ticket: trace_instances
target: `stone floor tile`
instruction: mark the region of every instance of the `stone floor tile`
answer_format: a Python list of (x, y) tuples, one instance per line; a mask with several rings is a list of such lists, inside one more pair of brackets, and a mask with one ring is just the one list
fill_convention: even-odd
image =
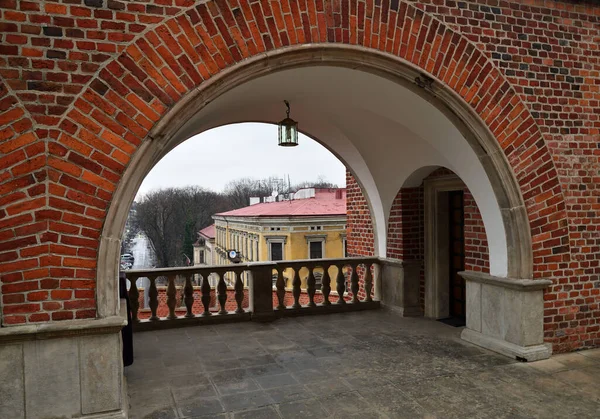
[(360, 395), (357, 391), (350, 391), (350, 392), (335, 394), (323, 397), (319, 397), (317, 398), (323, 407), (328, 413), (329, 415), (333, 415), (336, 417), (340, 417), (348, 416), (352, 414), (367, 411), (372, 409), (367, 400)]
[[(594, 367), (592, 368), (571, 370), (555, 373), (554, 376), (563, 382), (569, 385), (574, 386), (583, 393), (584, 393), (592, 397), (596, 402), (600, 402), (600, 367)], [(600, 412), (600, 405), (598, 410)]]
[(274, 403), (282, 403), (307, 399), (315, 396), (308, 389), (305, 385), (297, 384), (296, 385), (284, 386), (279, 387), (270, 389), (265, 391), (269, 397), (273, 400)]
[(129, 417), (133, 419), (138, 418), (168, 419), (177, 417), (175, 412), (173, 399), (168, 387), (163, 384), (162, 388), (148, 389), (133, 393), (130, 392), (128, 401), (130, 408)]
[(225, 359), (201, 359), (201, 363), (205, 372), (213, 372), (240, 368), (242, 365), (238, 358), (231, 358)]
[(591, 349), (585, 350), (578, 352), (582, 355), (595, 360), (600, 363), (600, 348), (595, 348), (597, 349)]
[(260, 389), (259, 388), (255, 381), (250, 378), (241, 378), (239, 379), (233, 379), (216, 384), (214, 384), (219, 394), (224, 395), (228, 395), (246, 392), (256, 390)]
[(181, 416), (185, 418), (192, 417), (199, 417), (219, 414), (225, 412), (223, 405), (218, 398), (204, 398), (200, 399), (196, 399), (178, 404), (178, 409)]
[(425, 410), (413, 400), (400, 391), (395, 387), (391, 385), (387, 385), (376, 388), (365, 387), (358, 391), (368, 403), (383, 414), (391, 418), (413, 418), (425, 416)]
[(264, 365), (269, 364), (276, 363), (275, 358), (271, 355), (258, 355), (252, 352), (252, 356), (250, 356), (246, 353), (244, 357), (239, 357), (238, 359), (242, 367), (248, 367)]
[(181, 403), (186, 401), (204, 398), (218, 397), (217, 391), (210, 381), (207, 380), (206, 382), (190, 383), (185, 386), (175, 388), (171, 387), (171, 391), (176, 402), (177, 403)]
[(259, 365), (247, 368), (246, 370), (249, 376), (258, 377), (277, 375), (282, 374), (288, 372), (285, 367), (279, 364), (275, 363), (271, 363), (269, 364)]
[(333, 378), (333, 377), (329, 372), (318, 369), (312, 368), (305, 368), (307, 369), (296, 370), (298, 371), (292, 370), (292, 374), (298, 382), (304, 384), (308, 384)]
[(128, 417), (130, 419), (174, 419), (178, 418), (178, 416), (175, 409), (171, 407), (159, 407), (152, 411), (153, 407), (145, 409), (133, 409), (129, 412)]
[(564, 371), (570, 368), (553, 358), (537, 361), (530, 363), (531, 367), (539, 371), (547, 374), (551, 374), (557, 372)]
[(324, 397), (337, 394), (344, 393), (348, 392), (353, 390), (350, 385), (343, 380), (339, 378), (334, 378), (321, 381), (313, 382), (307, 385), (307, 388), (317, 397)]
[(550, 358), (557, 362), (564, 365), (569, 369), (574, 369), (592, 367), (598, 365), (598, 362), (590, 357), (587, 357), (578, 352), (563, 354), (556, 355)]
[(231, 412), (234, 411), (246, 409), (251, 409), (269, 405), (273, 403), (272, 399), (264, 391), (261, 390), (224, 396), (221, 399), (226, 409)]
[(285, 419), (308, 419), (312, 418), (319, 419), (327, 417), (327, 413), (323, 408), (317, 399), (306, 399), (292, 402), (282, 403), (278, 406), (281, 417)]
[(298, 384), (297, 380), (289, 373), (284, 373), (286, 374), (271, 375), (256, 377), (253, 379), (265, 390), (278, 387), (291, 385)]
[(249, 410), (238, 412), (234, 412), (232, 415), (232, 419), (270, 419), (281, 418), (275, 407), (271, 406), (267, 406), (265, 407), (253, 410)]

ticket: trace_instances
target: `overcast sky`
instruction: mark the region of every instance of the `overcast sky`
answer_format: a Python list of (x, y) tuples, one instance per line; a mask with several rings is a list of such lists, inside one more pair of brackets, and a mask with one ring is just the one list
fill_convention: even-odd
[(137, 198), (151, 190), (167, 187), (177, 187), (191, 185), (195, 185), (221, 192), (229, 181), (245, 177), (260, 179), (272, 176), (285, 177), (289, 176), (292, 184), (304, 181), (315, 181), (321, 176), (341, 187), (345, 187), (345, 167), (335, 156), (317, 142), (301, 134), (299, 140), (299, 146), (290, 148), (277, 146), (277, 126), (269, 124), (246, 123), (229, 125), (213, 129), (188, 139), (170, 152), (155, 166), (144, 180), (138, 192)]

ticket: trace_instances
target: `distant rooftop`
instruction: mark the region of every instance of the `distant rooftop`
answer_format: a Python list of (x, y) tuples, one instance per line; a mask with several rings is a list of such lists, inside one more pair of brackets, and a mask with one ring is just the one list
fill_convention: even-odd
[(216, 216), (237, 217), (268, 217), (311, 216), (337, 216), (346, 215), (346, 188), (326, 189), (319, 189), (311, 188), (301, 190), (294, 194), (294, 199), (277, 202), (273, 202), (259, 203), (231, 211), (215, 214)]
[(199, 231), (199, 234), (204, 237), (208, 239), (212, 239), (215, 238), (215, 225), (213, 224)]

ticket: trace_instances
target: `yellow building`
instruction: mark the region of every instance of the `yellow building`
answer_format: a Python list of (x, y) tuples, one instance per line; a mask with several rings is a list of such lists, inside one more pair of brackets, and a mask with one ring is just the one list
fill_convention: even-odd
[[(319, 189), (311, 188), (298, 191), (289, 200), (259, 203), (242, 208), (214, 215), (215, 225), (215, 239), (212, 260), (213, 264), (222, 265), (231, 263), (228, 252), (234, 250), (239, 254), (241, 262), (291, 260), (330, 258), (341, 258), (345, 256), (346, 242), (346, 189)], [(205, 254), (204, 260), (208, 259)]]

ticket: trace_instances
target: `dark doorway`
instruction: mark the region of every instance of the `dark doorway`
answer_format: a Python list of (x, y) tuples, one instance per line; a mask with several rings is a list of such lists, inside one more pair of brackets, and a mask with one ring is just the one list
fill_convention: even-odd
[(465, 280), (457, 273), (464, 271), (465, 265), (464, 236), (464, 195), (463, 191), (450, 191), (448, 195), (449, 237), (449, 314), (456, 326), (461, 326), (465, 324), (466, 314), (466, 297)]

